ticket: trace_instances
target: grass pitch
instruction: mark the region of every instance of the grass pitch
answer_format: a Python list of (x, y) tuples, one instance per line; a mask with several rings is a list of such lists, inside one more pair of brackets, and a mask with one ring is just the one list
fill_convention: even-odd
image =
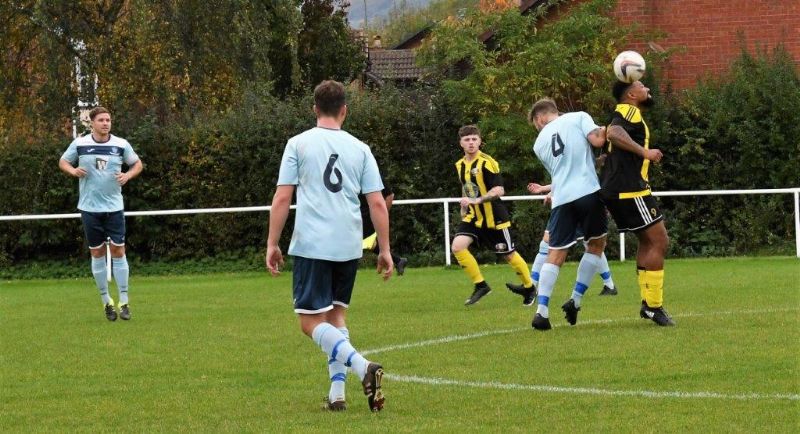
[(481, 268), (494, 291), (473, 307), (462, 306), (472, 287), (460, 269), (412, 269), (384, 284), (370, 269), (360, 271), (348, 321), (354, 346), (385, 366), (386, 410), (371, 415), (354, 374), (348, 375), (348, 411), (334, 414), (319, 410), (328, 388), (326, 357), (300, 330), (291, 305), (290, 272), (274, 279), (263, 273), (144, 278), (131, 271), (131, 321), (107, 322), (91, 279), (0, 282), (0, 429), (5, 432), (54, 431), (347, 432), (594, 432), (598, 431), (797, 432), (800, 428), (800, 264), (797, 258), (739, 258), (667, 261), (665, 305), (679, 326), (665, 329), (638, 318), (639, 298), (633, 262), (611, 263), (620, 296), (597, 297), (602, 282), (596, 278), (585, 298), (577, 327), (568, 327), (558, 307), (570, 294), (575, 275), (575, 263), (563, 267), (552, 301), (551, 320), (556, 328), (544, 333), (529, 329), (534, 308), (525, 308), (503, 285), (516, 277), (506, 264)]

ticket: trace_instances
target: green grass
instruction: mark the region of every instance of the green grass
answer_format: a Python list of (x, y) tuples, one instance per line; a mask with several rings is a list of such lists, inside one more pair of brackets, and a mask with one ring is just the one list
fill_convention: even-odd
[[(568, 297), (575, 274), (575, 264), (564, 266), (551, 305), (554, 329), (546, 334), (529, 329), (533, 310), (504, 288), (503, 282), (515, 278), (507, 265), (482, 268), (494, 291), (474, 307), (466, 308), (462, 303), (472, 289), (460, 269), (418, 268), (385, 283), (367, 269), (360, 272), (348, 322), (355, 346), (386, 366), (386, 410), (370, 415), (355, 375), (348, 376), (348, 411), (332, 415), (318, 410), (328, 387), (325, 356), (299, 329), (291, 304), (290, 274), (273, 279), (264, 273), (139, 278), (133, 268), (131, 293), (133, 321), (106, 322), (91, 279), (0, 282), (0, 431), (73, 431), (328, 432), (332, 431), (435, 432), (595, 432), (599, 431), (798, 432), (800, 418), (800, 260), (793, 258), (671, 260), (667, 264), (665, 304), (679, 325), (665, 330), (638, 318), (639, 298), (632, 262), (611, 263), (620, 296), (598, 297), (599, 279), (590, 288), (576, 327), (567, 327), (558, 307)], [(718, 397), (587, 394), (583, 390), (717, 393)], [(485, 336), (382, 351), (378, 348), (483, 332)], [(432, 379), (452, 382), (444, 385), (420, 383)], [(568, 390), (544, 390), (535, 386), (563, 387)]]

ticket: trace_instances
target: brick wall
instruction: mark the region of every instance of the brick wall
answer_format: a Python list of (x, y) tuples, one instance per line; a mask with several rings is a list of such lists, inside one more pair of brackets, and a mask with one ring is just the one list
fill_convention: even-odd
[[(749, 52), (754, 52), (757, 46), (771, 48), (782, 42), (800, 68), (800, 0), (619, 0), (614, 15), (623, 23), (637, 23), (648, 28), (656, 28), (666, 32), (666, 37), (657, 41), (664, 49), (683, 47), (683, 51), (674, 53), (665, 69), (666, 79), (677, 89), (693, 87), (698, 79), (708, 75), (717, 75), (727, 70), (731, 61), (739, 55), (741, 46), (740, 33)], [(648, 51), (644, 40), (629, 48), (643, 51)]]

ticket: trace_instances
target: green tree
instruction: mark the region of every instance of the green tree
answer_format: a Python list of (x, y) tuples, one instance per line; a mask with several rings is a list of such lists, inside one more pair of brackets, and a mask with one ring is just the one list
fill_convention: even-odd
[[(0, 3), (0, 18), (4, 23), (0, 38), (9, 55), (0, 58), (0, 70), (7, 79), (2, 83), (3, 106), (0, 112), (0, 127), (4, 138), (29, 136), (31, 132), (41, 133), (42, 125), (56, 134), (65, 132), (71, 110), (78, 100), (94, 101), (94, 76), (98, 78), (97, 97), (114, 112), (117, 131), (127, 131), (147, 115), (161, 123), (207, 111), (219, 113), (233, 106), (247, 88), (260, 87), (271, 90), (273, 83), (288, 87), (297, 86), (300, 76), (295, 47), (301, 23), (297, 0), (279, 0), (271, 2), (253, 2), (245, 0), (210, 0), (202, 3), (189, 0), (79, 0), (68, 2), (37, 0), (13, 0)], [(76, 83), (76, 63), (85, 79), (79, 87)]]
[[(473, 12), (462, 18), (451, 18), (439, 23), (421, 51), (422, 62), (436, 72), (434, 76), (456, 105), (463, 107), (468, 121), (478, 122), (483, 130), (489, 153), (497, 153), (505, 161), (508, 184), (514, 191), (521, 192), (529, 179), (543, 179), (545, 174), (539, 163), (531, 156), (530, 145), (536, 133), (527, 123), (527, 113), (533, 102), (542, 97), (554, 97), (562, 111), (584, 110), (594, 115), (597, 121), (603, 120), (611, 102), (609, 88), (614, 79), (610, 69), (611, 61), (630, 35), (632, 29), (617, 25), (609, 15), (615, 2), (611, 0), (594, 0), (569, 7), (557, 20), (543, 20), (544, 13), (564, 1), (552, 0), (537, 10), (523, 16), (515, 9), (492, 13)], [(494, 36), (487, 40), (479, 38), (490, 30)]]
[(333, 79), (344, 82), (348, 82), (355, 78), (365, 69), (365, 57), (361, 43), (349, 27), (347, 21), (347, 9), (350, 3), (346, 0), (304, 0), (301, 9), (303, 26), (298, 38), (298, 57), (302, 70), (303, 83), (308, 87), (313, 87), (321, 81), (327, 79)]
[(405, 0), (401, 0), (389, 13), (386, 18), (375, 22), (371, 21), (367, 33), (371, 35), (380, 35), (385, 47), (392, 47), (421, 30), (451, 16), (458, 16), (461, 11), (465, 11), (471, 8), (476, 8), (479, 0), (434, 0), (422, 7), (409, 6)]

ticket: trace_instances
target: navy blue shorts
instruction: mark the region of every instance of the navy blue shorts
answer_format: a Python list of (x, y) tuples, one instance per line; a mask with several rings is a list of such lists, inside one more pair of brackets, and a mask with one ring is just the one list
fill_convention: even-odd
[(606, 211), (598, 193), (596, 192), (553, 208), (548, 224), (550, 249), (565, 249), (575, 244), (578, 239), (583, 238), (587, 241), (604, 236), (607, 232), (607, 220)]
[(111, 243), (118, 246), (125, 245), (125, 224), (124, 211), (120, 210), (115, 212), (93, 212), (81, 211), (81, 217), (84, 230), (87, 241), (90, 248), (99, 248), (106, 242), (107, 238), (111, 237)]
[[(548, 220), (547, 225), (545, 230), (548, 234), (553, 230), (554, 222), (554, 221), (551, 214)], [(578, 240), (582, 240), (584, 238), (581, 227), (578, 228), (577, 238)]]
[(332, 261), (295, 256), (293, 266), (293, 286), (294, 312), (301, 314), (316, 314), (331, 310), (334, 304), (347, 308), (349, 306), (359, 262), (359, 259), (342, 262)]

